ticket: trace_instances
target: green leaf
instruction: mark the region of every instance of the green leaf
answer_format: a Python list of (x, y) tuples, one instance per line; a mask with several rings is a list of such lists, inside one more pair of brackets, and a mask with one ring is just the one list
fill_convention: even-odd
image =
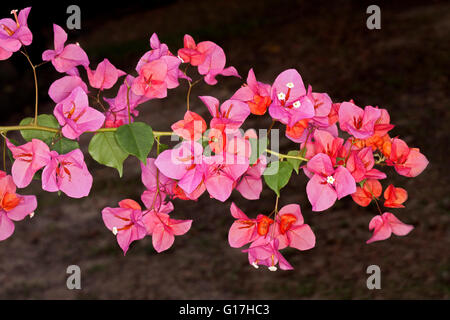
[[(303, 160), (297, 159), (286, 158), (287, 162), (290, 164), (297, 174), (299, 173), (299, 168)], [(299, 150), (291, 150), (293, 151), (289, 151), (288, 154), (290, 156), (302, 156), (302, 152)]]
[[(37, 139), (41, 140), (47, 144), (50, 144), (52, 140), (55, 136), (55, 133), (51, 132), (44, 131), (38, 130), (21, 130), (22, 137), (27, 141), (31, 141), (33, 139)], [(38, 116), (38, 125), (51, 128), (58, 129), (60, 128), (59, 124), (57, 120), (53, 115), (47, 114), (42, 114)], [(34, 122), (34, 118), (29, 117), (24, 119), (20, 122), (20, 125), (30, 125)]]
[(72, 140), (62, 137), (62, 138), (58, 140), (54, 143), (52, 143), (51, 148), (51, 150), (55, 150), (56, 151), (60, 154), (65, 154), (76, 149), (80, 149), (78, 142), (74, 140)]
[(90, 142), (88, 150), (93, 159), (102, 164), (117, 169), (120, 177), (122, 177), (123, 171), (123, 163), (128, 156), (128, 153), (123, 150), (119, 145), (116, 140), (114, 132), (102, 132), (94, 135)]
[(162, 152), (169, 149), (170, 147), (166, 144), (160, 143), (159, 146), (159, 153), (163, 153)]
[(202, 136), (201, 140), (200, 138), (198, 142), (202, 144), (202, 146), (204, 149), (208, 147), (209, 147), (209, 139), (208, 137), (204, 135), (205, 136)]
[(34, 180), (40, 181), (42, 178), (42, 170), (38, 170), (40, 171), (37, 171), (33, 177), (33, 181)]
[(267, 148), (268, 144), (268, 140), (267, 137), (265, 137), (258, 139), (254, 138), (250, 138), (249, 140), (251, 147), (250, 165), (256, 163), (260, 156), (264, 153)]
[(119, 127), (115, 133), (116, 140), (122, 149), (130, 154), (135, 156), (145, 164), (148, 156), (152, 148), (154, 142), (154, 138), (152, 128), (148, 125), (144, 123), (140, 122), (135, 122), (130, 124), (124, 125)]
[(287, 185), (290, 179), (293, 169), (291, 165), (287, 162), (274, 161), (266, 169), (264, 173), (264, 179), (267, 185), (280, 197), (280, 190)]
[(361, 181), (360, 180), (359, 184), (361, 188), (363, 188), (365, 183), (367, 179), (365, 179)]

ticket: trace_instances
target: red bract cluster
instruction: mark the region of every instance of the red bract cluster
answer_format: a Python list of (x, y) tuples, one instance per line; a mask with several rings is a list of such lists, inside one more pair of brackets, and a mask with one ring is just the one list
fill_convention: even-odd
[[(367, 243), (387, 239), (391, 234), (406, 235), (414, 228), (403, 223), (390, 212), (383, 212), (378, 201), (383, 193), (385, 208), (403, 208), (408, 195), (405, 189), (390, 184), (384, 191), (380, 180), (388, 178), (383, 168), (391, 165), (400, 176), (416, 177), (429, 165), (426, 157), (416, 148), (411, 148), (402, 140), (389, 134), (393, 128), (388, 111), (375, 106), (358, 107), (354, 101), (333, 102), (328, 94), (313, 92), (311, 85), (306, 87), (298, 71), (292, 68), (281, 72), (271, 84), (257, 81), (254, 71), (250, 69), (246, 82), (227, 100), (221, 101), (211, 96), (198, 97), (211, 116), (207, 120), (189, 108), (190, 94), (195, 84), (202, 80), (209, 85), (216, 85), (218, 76), (240, 77), (235, 67), (226, 67), (226, 57), (222, 48), (211, 41), (196, 42), (191, 36), (185, 34), (183, 47), (174, 55), (155, 33), (150, 37), (150, 48), (139, 60), (134, 71), (129, 74), (115, 67), (107, 58), (92, 68), (88, 56), (79, 44), (66, 44), (67, 34), (61, 27), (54, 25), (54, 49), (43, 52), (42, 59), (51, 63), (62, 76), (50, 85), (49, 96), (55, 103), (53, 115), (38, 115), (37, 100), (35, 118), (25, 118), (19, 126), (0, 127), (13, 161), (11, 177), (0, 171), (0, 241), (8, 238), (13, 232), (14, 222), (35, 211), (36, 201), (33, 196), (20, 196), (15, 193), (16, 187), (27, 187), (34, 178), (41, 180), (43, 189), (52, 192), (62, 192), (73, 198), (85, 197), (90, 193), (92, 179), (77, 141), (83, 133), (93, 133), (88, 152), (97, 162), (117, 169), (122, 176), (122, 163), (130, 154), (140, 160), (144, 190), (141, 199), (143, 206), (131, 199), (121, 200), (118, 207), (102, 209), (104, 225), (113, 233), (125, 254), (132, 242), (150, 235), (157, 253), (169, 249), (177, 236), (183, 235), (191, 229), (192, 220), (176, 220), (169, 215), (174, 209), (172, 199), (196, 200), (206, 192), (210, 198), (225, 202), (236, 189), (246, 200), (260, 199), (264, 181), (276, 194), (274, 210), (249, 217), (232, 202), (230, 210), (235, 220), (230, 229), (228, 239), (231, 247), (237, 248), (249, 245), (243, 252), (247, 253), (250, 264), (257, 268), (262, 264), (272, 271), (293, 269), (279, 251), (289, 247), (302, 251), (314, 248), (316, 239), (311, 227), (305, 224), (299, 204), (288, 204), (279, 209), (280, 191), (289, 181), (293, 173), (302, 170), (308, 180), (306, 194), (314, 212), (328, 210), (338, 200), (350, 195), (357, 204), (364, 207), (374, 202), (379, 213), (369, 221), (369, 228), (374, 233)], [(180, 81), (186, 81), (189, 87), (185, 114), (172, 124), (170, 132), (154, 132), (148, 124), (136, 121), (141, 106), (149, 100), (166, 98), (169, 90), (179, 86)], [(23, 46), (31, 45), (32, 37), (26, 21), (31, 8), (26, 8), (12, 19), (0, 19), (0, 59), (6, 59), (19, 50), (26, 56), (35, 73), (38, 65), (33, 65)], [(286, 154), (278, 153), (278, 141), (270, 139), (253, 129), (242, 130), (249, 116), (270, 117), (272, 124), (265, 133), (274, 132), (276, 123), (284, 129), (286, 137), (298, 146)], [(179, 136), (182, 141), (172, 148), (160, 142), (161, 136)], [(7, 137), (7, 132), (19, 129), (27, 143), (20, 144)], [(119, 88), (114, 97), (103, 99), (103, 94), (119, 82)], [(156, 139), (156, 158), (148, 157)]]

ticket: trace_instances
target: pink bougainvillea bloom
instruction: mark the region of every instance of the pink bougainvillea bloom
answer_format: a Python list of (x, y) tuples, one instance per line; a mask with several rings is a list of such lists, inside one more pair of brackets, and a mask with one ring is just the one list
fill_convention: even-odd
[(344, 166), (339, 166), (335, 169), (332, 164), (330, 157), (320, 152), (307, 162), (307, 169), (314, 174), (308, 183), (306, 188), (309, 201), (312, 205), (312, 211), (322, 211), (328, 209), (335, 203), (336, 199), (340, 199), (355, 192), (356, 190), (355, 180), (349, 171)]
[[(136, 95), (130, 88), (135, 78), (130, 75), (128, 75), (125, 79), (123, 84), (119, 88), (116, 97), (112, 98), (103, 98), (111, 107), (105, 113), (106, 118), (105, 123), (105, 127), (119, 127), (130, 122), (133, 122), (135, 117), (139, 116), (139, 111), (137, 110), (137, 106), (149, 100), (147, 97), (143, 96)], [(128, 109), (130, 109), (130, 113), (129, 114)]]
[(288, 246), (302, 251), (312, 249), (315, 245), (315, 236), (309, 225), (305, 224), (301, 211), (300, 206), (296, 204), (291, 204), (283, 207), (278, 213), (276, 220), (276, 237), (279, 241), (279, 248), (280, 250)]
[(147, 158), (147, 163), (145, 166), (141, 161), (141, 179), (143, 183), (146, 188), (146, 190), (141, 198), (147, 208), (152, 208), (155, 206), (159, 206), (164, 200), (167, 195), (171, 197), (173, 196), (173, 189), (176, 182), (174, 180), (167, 177), (161, 172), (159, 172), (155, 164), (155, 158)]
[(27, 21), (28, 17), (31, 7), (27, 7), (19, 12), (17, 16), (17, 10), (12, 10), (11, 12), (14, 16), (15, 20), (8, 18), (0, 19), (0, 60), (5, 60), (9, 58), (12, 54), (20, 49), (22, 45), (27, 46), (31, 44), (33, 37), (31, 32), (27, 25)]
[(286, 130), (285, 134), (287, 138), (294, 142), (299, 143), (305, 142), (309, 132), (308, 128), (310, 124), (311, 120), (312, 119), (302, 119), (296, 123), (292, 126), (286, 125)]
[(32, 139), (32, 141), (20, 146), (16, 146), (6, 139), (6, 143), (12, 154), (15, 160), (12, 167), (12, 177), (17, 187), (24, 188), (30, 184), (35, 173), (49, 163), (50, 159), (50, 149), (43, 141), (36, 139)]
[(161, 57), (161, 61), (162, 59), (167, 65), (167, 76), (165, 80), (168, 89), (172, 89), (175, 88), (179, 86), (179, 78), (188, 79), (186, 80), (191, 80), (188, 76), (184, 75), (184, 74), (179, 68), (181, 61), (177, 57), (171, 56), (167, 55), (169, 56), (165, 56)]
[(346, 163), (346, 168), (350, 171), (356, 182), (360, 182), (365, 179), (386, 179), (386, 174), (372, 167), (375, 165), (372, 148), (370, 147), (366, 147), (358, 151), (352, 151), (349, 156)]
[(229, 128), (236, 129), (240, 127), (250, 114), (250, 110), (247, 104), (241, 101), (237, 100), (227, 100), (220, 105), (219, 100), (214, 97), (208, 96), (198, 96), (206, 106), (208, 110), (213, 118), (210, 123), (211, 127), (216, 127), (216, 125), (220, 126), (222, 124)]
[(83, 80), (78, 76), (72, 76), (68, 75), (61, 78), (53, 82), (50, 87), (48, 93), (50, 97), (55, 103), (59, 103), (68, 97), (72, 92), (75, 88), (80, 87), (87, 95), (88, 91), (87, 86)]
[(58, 72), (63, 73), (72, 71), (75, 67), (80, 66), (89, 67), (89, 60), (87, 55), (83, 49), (77, 44), (70, 44), (66, 46), (64, 45), (67, 40), (67, 34), (59, 25), (53, 24), (54, 34), (54, 50), (47, 50), (43, 52), (42, 56), (42, 60), (47, 61), (51, 61), (53, 65)]
[(93, 179), (84, 161), (84, 156), (80, 149), (77, 149), (63, 155), (59, 155), (56, 151), (51, 151), (51, 159), (48, 165), (44, 169), (42, 173), (42, 188), (47, 191), (51, 192), (62, 191), (68, 196), (74, 198), (81, 198), (89, 195), (90, 190), (92, 186)]
[(95, 131), (102, 127), (106, 117), (100, 112), (90, 107), (87, 94), (81, 87), (76, 87), (68, 97), (56, 105), (54, 110), (54, 114), (59, 123), (62, 127), (62, 134), (67, 138), (72, 139), (76, 139), (83, 133), (89, 131)]
[(87, 67), (86, 68), (87, 73), (90, 85), (94, 88), (98, 88), (100, 90), (108, 89), (112, 88), (117, 81), (119, 77), (120, 77), (126, 74), (124, 71), (117, 69), (112, 65), (108, 59), (104, 59), (101, 63), (99, 63), (96, 70), (94, 71)]
[(186, 193), (183, 189), (179, 187), (178, 183), (174, 183), (171, 191), (169, 195), (170, 198), (172, 199), (191, 200), (196, 200), (206, 191), (206, 187), (204, 183), (204, 181), (202, 181), (193, 192), (189, 193)]
[[(305, 159), (310, 159), (317, 154), (322, 153), (328, 155), (333, 165), (343, 164), (343, 161), (339, 161), (339, 159), (342, 155), (343, 151), (344, 140), (336, 136), (325, 130), (320, 129), (316, 129), (313, 133), (309, 135), (310, 139), (306, 142), (301, 144), (301, 149), (306, 147)], [(307, 168), (307, 166), (303, 166), (303, 170), (306, 175), (310, 178), (314, 175)], [(345, 151), (345, 156), (347, 153)]]
[(374, 135), (376, 135), (380, 137), (384, 136), (386, 134), (395, 127), (394, 125), (390, 124), (390, 116), (387, 110), (385, 109), (380, 109), (381, 113), (380, 117), (379, 117), (375, 123), (374, 128)]
[(270, 271), (276, 271), (277, 269), (276, 265), (279, 265), (280, 269), (285, 270), (293, 270), (293, 268), (285, 258), (280, 254), (278, 246), (278, 239), (274, 239), (272, 240), (268, 238), (260, 237), (252, 243), (248, 249), (242, 250), (242, 252), (248, 252), (249, 263), (256, 268), (259, 268), (259, 265), (263, 265), (267, 266)]
[(384, 205), (385, 207), (396, 208), (404, 208), (404, 207), (403, 203), (407, 200), (408, 196), (408, 194), (406, 190), (402, 188), (396, 187), (395, 188), (393, 184), (390, 184), (386, 189), (384, 193), (384, 198), (385, 200)]
[(414, 177), (420, 174), (427, 166), (429, 162), (426, 157), (422, 154), (418, 148), (409, 148), (406, 143), (402, 140), (397, 138), (393, 138), (390, 144), (389, 154), (387, 154), (388, 158), (385, 162), (389, 165), (393, 165), (398, 174), (408, 177)]
[(166, 62), (168, 66), (167, 76), (166, 81), (168, 89), (176, 88), (179, 84), (178, 79), (181, 78), (191, 81), (192, 79), (185, 74), (179, 68), (180, 63), (181, 65), (181, 60), (173, 55), (169, 50), (167, 44), (161, 43), (156, 33), (153, 33), (150, 39), (150, 46), (152, 49), (145, 53), (140, 59), (136, 68), (136, 72), (140, 73), (141, 68), (146, 64), (153, 61), (160, 59)]
[[(337, 158), (344, 143), (344, 139), (334, 136), (327, 131), (316, 129), (312, 135), (313, 139), (306, 142), (306, 151), (305, 158), (310, 159), (315, 155), (319, 153), (323, 153), (329, 156), (334, 166), (337, 162)], [(305, 144), (302, 144), (301, 147), (305, 147)]]
[(211, 197), (223, 202), (229, 198), (238, 180), (247, 170), (249, 166), (249, 159), (245, 157), (223, 153), (224, 154), (219, 154), (209, 157), (204, 157), (205, 168), (204, 175), (204, 180), (206, 188)]
[(113, 208), (107, 207), (102, 210), (102, 218), (107, 228), (116, 236), (118, 244), (126, 255), (130, 245), (133, 241), (139, 240), (145, 237), (148, 234), (143, 221), (143, 213), (139, 204), (133, 200), (129, 199), (126, 199), (119, 202), (119, 208)]
[(248, 75), (246, 84), (236, 91), (236, 93), (230, 99), (237, 100), (245, 101), (248, 105), (251, 113), (257, 115), (261, 115), (265, 114), (267, 109), (271, 103), (271, 86), (257, 81), (254, 72), (251, 68)]
[(112, 111), (118, 112), (116, 111), (128, 110), (128, 104), (132, 113), (137, 112), (135, 109), (137, 106), (149, 100), (149, 99), (144, 96), (134, 94), (134, 93), (131, 89), (132, 85), (136, 78), (130, 75), (127, 75), (114, 98), (103, 98), (110, 106)]
[(157, 158), (155, 162), (156, 167), (167, 177), (178, 180), (178, 186), (183, 189), (187, 193), (192, 193), (201, 183), (203, 179), (203, 173), (204, 171), (202, 163), (203, 155), (203, 148), (201, 144), (193, 141), (183, 141), (178, 148), (163, 151)]
[(13, 234), (15, 227), (13, 221), (18, 221), (23, 220), (28, 214), (31, 218), (37, 206), (37, 201), (35, 196), (23, 196), (16, 193), (16, 186), (13, 181), (12, 177), (8, 175), (4, 172), (0, 170), (0, 241), (7, 239)]
[(167, 95), (167, 85), (166, 80), (168, 72), (168, 66), (166, 62), (160, 59), (147, 63), (140, 69), (139, 76), (135, 80), (132, 85), (132, 91), (137, 95), (141, 96), (143, 95), (150, 99), (157, 98), (165, 98)]
[(259, 236), (257, 232), (257, 219), (251, 219), (241, 210), (232, 202), (230, 209), (232, 215), (236, 220), (232, 225), (229, 231), (228, 238), (229, 243), (231, 247), (238, 248), (243, 246), (257, 239)]
[(153, 246), (158, 253), (159, 253), (168, 249), (174, 244), (175, 236), (183, 235), (188, 232), (192, 224), (192, 220), (178, 220), (170, 218), (169, 214), (174, 208), (172, 202), (168, 202), (162, 204), (158, 210), (153, 210), (147, 213), (143, 218), (144, 224), (148, 234), (152, 236), (152, 240)]
[(234, 67), (229, 67), (225, 68), (226, 62), (226, 57), (222, 48), (213, 42), (209, 41), (204, 41), (197, 44), (191, 36), (186, 34), (184, 37), (184, 47), (178, 51), (178, 55), (182, 62), (189, 63), (194, 66), (197, 66), (199, 74), (204, 75), (205, 82), (210, 85), (214, 85), (217, 83), (216, 76), (219, 75), (240, 77), (237, 71)]
[(228, 143), (227, 138), (229, 136), (235, 136), (237, 130), (250, 114), (250, 110), (248, 106), (245, 102), (237, 100), (226, 100), (221, 106), (218, 99), (208, 96), (201, 96), (199, 97), (206, 106), (213, 118), (210, 123), (211, 128), (208, 133), (209, 144), (212, 150), (216, 153), (220, 153), (224, 151)]
[(291, 127), (295, 125), (299, 120), (313, 118), (315, 114), (314, 111), (314, 102), (308, 97), (302, 78), (296, 69), (289, 69), (282, 72), (275, 80), (272, 86), (271, 99), (272, 97), (272, 103), (269, 108), (269, 112), (272, 118), (281, 122)]
[(242, 176), (236, 186), (236, 190), (245, 198), (249, 200), (255, 200), (259, 199), (263, 188), (262, 177), (264, 170), (265, 172), (267, 161), (265, 156), (261, 156), (256, 163), (250, 166)]
[(312, 102), (313, 100), (314, 106), (314, 110), (315, 114), (313, 120), (318, 121), (316, 122), (322, 123), (324, 120), (325, 122), (324, 126), (329, 124), (328, 117), (331, 111), (332, 105), (332, 101), (328, 94), (326, 93), (321, 93), (311, 92)]
[(184, 119), (177, 122), (172, 125), (171, 128), (175, 134), (181, 137), (186, 140), (192, 140), (196, 141), (200, 139), (207, 128), (207, 125), (205, 121), (201, 116), (196, 113), (191, 111), (187, 111), (184, 116)]
[(368, 244), (377, 241), (388, 239), (393, 232), (395, 235), (402, 236), (407, 235), (414, 227), (411, 225), (405, 224), (398, 219), (391, 213), (386, 212), (381, 215), (374, 216), (369, 224), (369, 230), (373, 230), (373, 234), (371, 238), (366, 242)]
[(356, 188), (356, 192), (351, 195), (353, 200), (359, 205), (365, 207), (369, 205), (375, 196), (375, 198), (377, 198), (381, 195), (382, 191), (382, 187), (380, 182), (377, 180), (373, 179), (369, 179), (364, 182), (363, 188), (359, 186)]
[(204, 53), (199, 51), (196, 44), (194, 40), (190, 35), (186, 34), (184, 37), (184, 48), (182, 48), (178, 50), (178, 54), (179, 58), (184, 62), (182, 63), (189, 63), (193, 66), (198, 66), (202, 63), (203, 63), (205, 59), (205, 55)]
[(235, 130), (226, 128), (224, 137), (220, 137), (220, 133), (216, 138), (214, 128), (209, 131), (209, 145), (214, 152), (217, 153), (225, 152), (234, 155), (238, 155), (243, 157), (250, 158), (252, 150), (251, 147), (250, 138), (257, 139), (256, 132), (252, 129), (247, 130), (245, 133), (241, 130)]
[(171, 55), (167, 45), (163, 43), (161, 43), (156, 33), (153, 33), (151, 37), (150, 38), (150, 46), (152, 49), (146, 52), (140, 59), (136, 67), (136, 72), (140, 72), (141, 67), (148, 63), (152, 61), (157, 60), (164, 56), (169, 55)]
[(377, 108), (371, 106), (367, 106), (363, 109), (350, 102), (344, 102), (340, 104), (339, 113), (339, 121), (341, 130), (347, 132), (353, 136), (358, 139), (365, 139), (370, 137), (374, 134), (375, 126), (376, 121), (380, 118), (381, 114), (381, 110)]

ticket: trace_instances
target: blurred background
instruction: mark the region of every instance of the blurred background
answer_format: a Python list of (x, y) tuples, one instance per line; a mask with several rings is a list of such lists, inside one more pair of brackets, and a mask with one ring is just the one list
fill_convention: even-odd
[[(181, 47), (184, 33), (191, 34), (196, 41), (211, 40), (223, 47), (227, 55), (227, 65), (234, 65), (245, 79), (252, 66), (259, 81), (271, 83), (280, 72), (288, 68), (296, 68), (316, 92), (327, 92), (335, 102), (353, 99), (359, 106), (372, 105), (388, 109), (395, 127), (390, 135), (402, 137), (410, 146), (419, 147), (431, 162), (425, 172), (413, 180), (398, 176), (389, 171), (390, 177), (383, 184), (393, 183), (408, 190), (409, 194), (405, 209), (391, 210), (403, 221), (416, 227), (410, 235), (367, 245), (369, 221), (377, 212), (375, 207), (360, 208), (348, 196), (323, 213), (313, 213), (305, 192), (306, 178), (303, 174), (293, 177), (282, 193), (280, 205), (299, 203), (306, 221), (316, 233), (317, 245), (310, 251), (283, 250), (295, 271), (270, 273), (264, 268), (256, 270), (249, 265), (246, 254), (228, 246), (227, 233), (233, 221), (228, 208), (233, 200), (248, 216), (271, 212), (275, 198), (273, 192), (266, 188), (259, 201), (247, 201), (235, 192), (224, 205), (204, 195), (196, 202), (174, 201), (176, 218), (195, 219), (192, 228), (185, 236), (177, 237), (172, 249), (160, 254), (155, 253), (149, 237), (134, 243), (125, 257), (101, 219), (101, 208), (115, 205), (123, 198), (138, 199), (143, 190), (138, 159), (126, 159), (123, 179), (112, 169), (98, 165), (86, 154), (88, 166), (95, 179), (90, 197), (78, 200), (43, 192), (38, 181), (20, 193), (38, 195), (39, 206), (34, 218), (17, 223), (14, 236), (0, 243), (0, 299), (356, 299), (448, 299), (450, 295), (450, 210), (448, 157), (450, 138), (449, 132), (450, 4), (446, 1), (295, 1), (226, 0), (117, 2), (77, 2), (81, 9), (81, 30), (68, 31), (70, 43), (78, 41), (89, 55), (92, 68), (106, 57), (118, 68), (132, 73), (140, 56), (149, 49), (149, 37), (155, 31), (174, 53)], [(32, 73), (23, 56), (17, 53), (7, 61), (0, 62), (0, 123), (12, 125), (33, 114), (34, 96)], [(34, 35), (33, 43), (28, 49), (34, 63), (39, 63), (43, 50), (53, 47), (52, 23), (66, 26), (68, 1), (49, 4), (24, 2), (1, 2), (0, 17), (9, 17), (10, 10), (33, 5), (28, 24)], [(167, 131), (172, 123), (183, 118), (187, 85), (183, 80), (178, 88), (170, 91), (167, 99), (151, 101), (139, 107), (141, 113), (140, 120), (149, 123), (154, 129)], [(219, 77), (219, 84), (213, 87), (202, 84), (194, 87), (190, 109), (208, 118), (207, 112), (197, 95), (211, 95), (223, 100), (229, 98), (244, 81), (239, 79)], [(54, 106), (47, 94), (50, 84), (60, 76), (49, 63), (38, 69), (40, 113), (52, 113)], [(82, 269), (82, 290), (69, 291), (66, 287), (66, 268), (74, 263)], [(381, 30), (368, 30), (366, 9), (372, 3), (381, 7)], [(373, 263), (381, 268), (381, 290), (368, 290), (366, 268)], [(266, 117), (250, 117), (246, 127), (267, 128), (271, 121)], [(296, 146), (284, 138), (281, 147), (284, 152)], [(82, 149), (87, 152), (88, 134), (81, 138)], [(104, 94), (112, 98), (117, 93), (115, 88)]]

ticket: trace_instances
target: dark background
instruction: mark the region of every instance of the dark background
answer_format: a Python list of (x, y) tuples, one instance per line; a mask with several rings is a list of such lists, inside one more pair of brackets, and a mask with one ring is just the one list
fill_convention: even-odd
[[(280, 204), (299, 203), (306, 221), (316, 233), (317, 245), (313, 250), (302, 252), (287, 249), (282, 252), (294, 267), (295, 271), (270, 273), (264, 268), (256, 270), (249, 266), (246, 254), (227, 246), (227, 232), (233, 220), (228, 208), (233, 200), (250, 216), (270, 212), (274, 203), (274, 194), (266, 188), (259, 201), (247, 201), (236, 193), (224, 204), (203, 195), (197, 202), (175, 201), (174, 217), (195, 219), (192, 228), (187, 235), (176, 238), (174, 247), (159, 255), (152, 248), (150, 237), (135, 243), (125, 258), (113, 236), (103, 225), (100, 211), (106, 206), (115, 206), (119, 200), (129, 197), (137, 200), (143, 189), (138, 161), (131, 158), (126, 161), (122, 180), (115, 170), (97, 165), (86, 152), (87, 163), (95, 179), (90, 198), (78, 200), (43, 192), (37, 180), (21, 194), (37, 194), (39, 203), (35, 217), (16, 224), (16, 231), (11, 238), (0, 243), (0, 299), (34, 298), (199, 299), (348, 299), (352, 298), (403, 299), (433, 298), (446, 299), (450, 298), (449, 215), (450, 204), (448, 164), (449, 134), (450, 6), (446, 1), (376, 1), (256, 1), (199, 1), (153, 1), (110, 3), (81, 2), (82, 30), (69, 32), (69, 42), (78, 41), (87, 52), (93, 68), (106, 57), (117, 67), (132, 73), (140, 55), (149, 49), (149, 37), (155, 31), (174, 53), (182, 46), (182, 36), (188, 32), (197, 40), (211, 40), (223, 47), (227, 55), (227, 65), (234, 65), (245, 79), (249, 69), (253, 66), (258, 80), (271, 83), (280, 72), (288, 68), (298, 68), (305, 82), (318, 92), (328, 92), (335, 102), (353, 98), (359, 106), (376, 105), (389, 110), (394, 128), (392, 135), (401, 137), (411, 146), (419, 147), (431, 162), (425, 172), (415, 179), (396, 176), (391, 170), (384, 186), (391, 182), (408, 190), (409, 196), (405, 209), (390, 210), (402, 220), (417, 226), (410, 235), (368, 245), (364, 243), (370, 236), (368, 223), (377, 210), (373, 206), (361, 208), (346, 197), (324, 213), (313, 213), (306, 197), (304, 175), (295, 176), (283, 191)], [(32, 74), (23, 56), (16, 52), (10, 60), (0, 62), (0, 124), (16, 124), (24, 117), (33, 115), (34, 97)], [(35, 2), (28, 21), (35, 39), (28, 49), (35, 63), (39, 63), (42, 51), (53, 46), (52, 22), (65, 27), (67, 2), (49, 3)], [(166, 130), (184, 114), (187, 84), (183, 81), (179, 88), (169, 91), (168, 99), (151, 101), (141, 106), (141, 121), (146, 121), (156, 130)], [(213, 95), (222, 100), (229, 98), (243, 81), (235, 78), (220, 78), (218, 85), (211, 87), (203, 84), (194, 88), (191, 100), (192, 110), (207, 117), (206, 109), (196, 96)], [(51, 113), (54, 107), (47, 95), (49, 84), (61, 76), (48, 64), (39, 68), (40, 113)], [(80, 265), (82, 272), (82, 291), (71, 291), (66, 288), (66, 267), (72, 264)], [(382, 272), (382, 290), (369, 291), (366, 287), (366, 267), (373, 264), (379, 265)], [(382, 15), (382, 30), (366, 29), (366, 9), (369, 4), (379, 4)], [(267, 128), (270, 122), (267, 116), (247, 121), (247, 127)], [(12, 9), (26, 6), (2, 2), (0, 17), (7, 17)], [(283, 139), (283, 151), (291, 150), (294, 145)], [(81, 141), (84, 151), (90, 138), (86, 134)], [(113, 97), (117, 91), (111, 90), (106, 96)]]

